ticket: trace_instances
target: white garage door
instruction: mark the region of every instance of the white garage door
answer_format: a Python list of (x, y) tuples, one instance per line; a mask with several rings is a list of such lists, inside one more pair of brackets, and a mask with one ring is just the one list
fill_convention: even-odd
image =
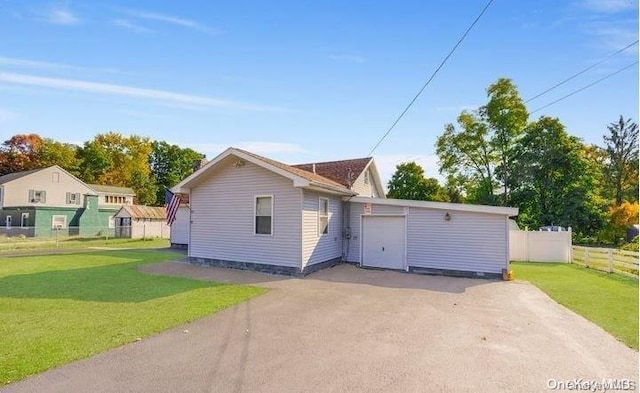
[(362, 262), (363, 266), (396, 269), (404, 269), (405, 265), (404, 261), (405, 255), (405, 216), (364, 216), (362, 226), (363, 230), (362, 237), (363, 251)]

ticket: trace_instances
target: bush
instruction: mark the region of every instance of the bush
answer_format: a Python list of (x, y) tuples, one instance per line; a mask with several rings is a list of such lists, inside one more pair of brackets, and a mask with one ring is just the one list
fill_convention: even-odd
[(639, 251), (639, 238), (640, 237), (636, 236), (631, 240), (631, 242), (625, 244), (620, 247), (621, 250), (634, 251)]

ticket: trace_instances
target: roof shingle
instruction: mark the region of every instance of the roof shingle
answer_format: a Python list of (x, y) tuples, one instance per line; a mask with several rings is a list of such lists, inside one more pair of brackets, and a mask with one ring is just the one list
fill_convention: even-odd
[(355, 180), (357, 179), (372, 159), (370, 156), (365, 158), (351, 159), (346, 160), (312, 163), (291, 165), (295, 168), (301, 169), (309, 172), (313, 172), (313, 168), (315, 164), (315, 173), (329, 179), (342, 185), (345, 187), (350, 188)]

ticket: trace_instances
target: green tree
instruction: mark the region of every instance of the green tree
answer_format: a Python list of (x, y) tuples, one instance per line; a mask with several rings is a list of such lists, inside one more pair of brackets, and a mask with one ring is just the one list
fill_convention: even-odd
[(193, 172), (195, 163), (205, 158), (204, 154), (195, 151), (189, 148), (182, 148), (176, 145), (172, 145), (163, 141), (154, 141), (152, 144), (152, 151), (149, 157), (149, 163), (157, 188), (156, 202), (160, 204), (164, 201), (164, 190), (174, 186)]
[[(512, 168), (516, 146), (527, 123), (528, 113), (515, 85), (508, 79), (502, 78), (487, 88), (488, 103), (474, 112), (464, 111), (457, 117), (458, 129), (452, 124), (447, 124), (443, 134), (436, 140), (436, 149), (440, 162), (440, 173), (459, 178), (467, 192), (467, 200), (472, 203), (509, 205), (510, 190), (517, 182), (512, 174)], [(503, 188), (502, 200), (497, 199), (495, 192), (498, 185)]]
[(37, 154), (38, 167), (46, 167), (54, 165), (58, 165), (73, 174), (78, 175), (79, 165), (80, 161), (78, 157), (78, 146), (72, 144), (59, 142), (48, 138), (42, 139), (42, 144)]
[(396, 166), (396, 170), (388, 184), (388, 190), (387, 197), (397, 199), (421, 200), (426, 201), (443, 201), (446, 197), (444, 191), (435, 178), (425, 178), (423, 168), (415, 162), (409, 162), (407, 163), (402, 163)]
[(629, 119), (625, 120), (621, 115), (619, 119), (616, 123), (611, 123), (608, 127), (609, 134), (604, 136), (608, 158), (606, 169), (608, 184), (613, 194), (613, 198), (616, 205), (620, 205), (623, 200), (637, 201), (639, 189), (638, 186), (638, 169), (639, 165), (638, 156), (638, 125)]
[(519, 222), (524, 226), (535, 228), (545, 225), (571, 226), (576, 233), (582, 236), (593, 235), (603, 224), (603, 201), (597, 194), (594, 164), (586, 159), (584, 146), (578, 138), (568, 135), (564, 127), (557, 118), (542, 117), (529, 125), (515, 149), (512, 164), (512, 175), (518, 177), (518, 185), (512, 191), (513, 203), (520, 208)]
[(136, 193), (138, 203), (152, 205), (156, 203), (156, 188), (149, 164), (149, 160), (152, 150), (152, 141), (148, 138), (135, 135), (126, 136), (113, 132), (96, 135), (93, 140), (86, 142), (84, 146), (79, 152), (81, 162), (79, 171), (82, 179), (87, 182), (107, 185), (131, 187)]

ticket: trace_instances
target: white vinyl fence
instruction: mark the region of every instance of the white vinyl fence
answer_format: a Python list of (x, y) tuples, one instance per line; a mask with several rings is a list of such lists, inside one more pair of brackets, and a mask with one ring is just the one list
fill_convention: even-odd
[(622, 274), (631, 277), (638, 278), (639, 252), (628, 251), (606, 248), (595, 248), (591, 247), (573, 246), (573, 263), (605, 272)]
[(563, 231), (559, 232), (551, 231), (530, 231), (510, 230), (509, 241), (510, 261), (550, 262), (556, 262), (571, 263), (571, 250), (572, 244), (571, 231)]

